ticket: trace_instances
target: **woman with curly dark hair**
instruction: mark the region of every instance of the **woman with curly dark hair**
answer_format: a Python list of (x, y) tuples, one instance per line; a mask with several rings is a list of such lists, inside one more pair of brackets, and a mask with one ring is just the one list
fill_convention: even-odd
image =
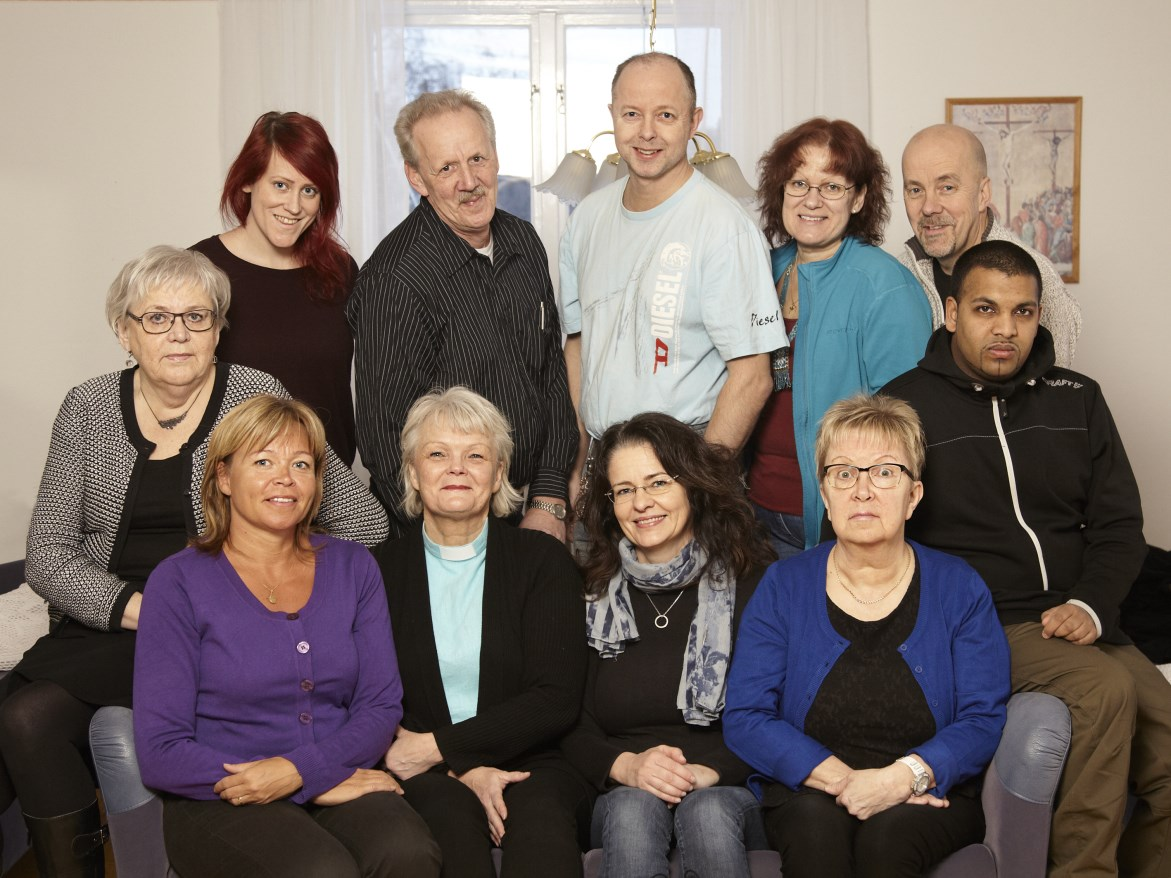
[(859, 392), (874, 393), (890, 379), (913, 367), (922, 355), (933, 326), (929, 301), (913, 275), (879, 247), (889, 216), (889, 174), (881, 156), (857, 127), (846, 121), (812, 118), (781, 135), (760, 160), (758, 198), (766, 235), (774, 245), (771, 266), (791, 347), (773, 353), (774, 391), (758, 421), (751, 445), (753, 455), (749, 475), (749, 497), (778, 554), (784, 559), (818, 543), (823, 512), (814, 457), (814, 439), (821, 416), (835, 402)]
[(580, 503), (590, 542), (585, 567), (587, 637), (593, 649), (579, 726), (561, 743), (565, 755), (603, 794), (593, 810), (592, 845), (604, 848), (604, 876), (666, 875), (673, 837), (685, 874), (748, 876), (747, 850), (766, 847), (756, 804), (745, 788), (748, 768), (724, 746), (721, 728), (725, 681), (739, 615), (773, 555), (743, 494), (738, 463), (731, 451), (705, 442), (694, 430), (665, 414), (646, 412), (606, 430), (595, 456), (596, 473)]

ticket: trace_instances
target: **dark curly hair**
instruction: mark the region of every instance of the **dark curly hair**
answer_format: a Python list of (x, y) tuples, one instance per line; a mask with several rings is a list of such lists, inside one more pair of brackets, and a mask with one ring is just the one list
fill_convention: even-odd
[(739, 579), (775, 560), (775, 555), (757, 521), (745, 495), (738, 455), (723, 446), (708, 443), (696, 431), (667, 414), (646, 412), (606, 429), (595, 452), (593, 474), (578, 503), (578, 514), (586, 526), (589, 547), (583, 567), (586, 598), (592, 600), (604, 593), (611, 578), (620, 568), (619, 542), (624, 536), (610, 500), (604, 495), (610, 491), (609, 464), (616, 450), (633, 445), (649, 444), (667, 473), (677, 474), (677, 482), (685, 489), (690, 508), (690, 522), (694, 538), (708, 556), (704, 571), (716, 564)]
[(792, 237), (783, 224), (784, 187), (804, 160), (804, 151), (810, 147), (824, 147), (831, 156), (830, 170), (845, 177), (852, 186), (866, 186), (863, 204), (859, 212), (850, 216), (845, 232), (874, 246), (881, 245), (890, 215), (889, 200), (891, 194), (889, 171), (879, 151), (870, 145), (860, 130), (848, 121), (816, 117), (806, 121), (778, 137), (758, 162), (759, 184), (757, 194), (766, 237), (779, 247)]

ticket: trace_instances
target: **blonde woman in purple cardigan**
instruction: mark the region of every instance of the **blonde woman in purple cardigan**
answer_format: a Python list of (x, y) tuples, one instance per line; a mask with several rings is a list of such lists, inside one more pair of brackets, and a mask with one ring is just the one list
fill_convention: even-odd
[(143, 605), (135, 667), (135, 737), (144, 784), (164, 792), (164, 832), (170, 864), (181, 874), (295, 874), (300, 876), (439, 875), (439, 852), (424, 823), (403, 800), (396, 780), (373, 767), (388, 747), (402, 714), (402, 694), (381, 575), (364, 546), (311, 532), (310, 525), (321, 499), (325, 440), (321, 423), (303, 403), (262, 395), (242, 404), (223, 420), (212, 437), (201, 492), (208, 528), (195, 545), (161, 563), (150, 577)]

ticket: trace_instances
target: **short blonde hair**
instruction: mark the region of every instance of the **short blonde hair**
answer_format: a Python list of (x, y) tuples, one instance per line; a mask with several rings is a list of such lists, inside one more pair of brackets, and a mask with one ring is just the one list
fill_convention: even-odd
[(206, 525), (205, 531), (194, 543), (200, 549), (213, 554), (220, 551), (230, 532), (231, 516), (230, 498), (221, 491), (218, 481), (218, 471), (221, 464), (228, 465), (234, 454), (260, 448), (277, 437), (303, 430), (314, 462), (315, 492), (306, 514), (296, 529), (297, 545), (304, 549), (310, 548), (309, 535), (323, 497), (323, 480), (327, 447), (323, 424), (309, 406), (297, 400), (262, 394), (245, 400), (230, 411), (216, 427), (211, 436), (201, 486), (201, 497)]
[(492, 495), (491, 512), (498, 517), (509, 516), (519, 505), (523, 496), (509, 483), (508, 474), (514, 445), (508, 420), (493, 403), (464, 386), (456, 385), (445, 390), (435, 389), (416, 400), (408, 412), (400, 438), (402, 461), (401, 476), (403, 495), (400, 505), (406, 515), (413, 518), (422, 514), (423, 506), (419, 493), (411, 482), (410, 471), (415, 456), (424, 440), (424, 431), (434, 423), (440, 423), (457, 432), (485, 435), (503, 473), (500, 486)]
[(873, 395), (859, 394), (834, 403), (821, 419), (815, 445), (815, 455), (818, 477), (820, 482), (831, 448), (847, 434), (861, 434), (873, 436), (901, 447), (909, 458), (905, 463), (915, 480), (921, 479), (925, 464), (926, 450), (925, 436), (918, 415), (910, 405), (902, 400), (880, 394)]
[(173, 289), (192, 286), (202, 290), (210, 299), (215, 316), (215, 326), (222, 329), (227, 323), (226, 316), (230, 303), (231, 293), (229, 277), (203, 254), (166, 245), (157, 245), (149, 249), (141, 256), (126, 263), (110, 286), (107, 294), (105, 308), (107, 321), (113, 331), (118, 334), (120, 324), (134, 306), (152, 291), (160, 289)]
[(496, 131), (493, 117), (489, 109), (468, 91), (459, 89), (449, 89), (444, 91), (424, 93), (401, 109), (394, 125), (394, 131), (404, 163), (419, 171), (417, 149), (414, 134), (415, 126), (422, 120), (443, 114), (471, 110), (479, 117), (493, 150), (496, 151)]

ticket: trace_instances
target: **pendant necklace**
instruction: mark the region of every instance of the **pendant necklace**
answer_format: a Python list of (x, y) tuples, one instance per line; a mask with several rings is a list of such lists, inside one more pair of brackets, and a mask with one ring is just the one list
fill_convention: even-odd
[(180, 415), (165, 419), (160, 419), (153, 409), (143, 387), (139, 385), (139, 392), (146, 403), (149, 411), (156, 421), (159, 427), (166, 430), (172, 430), (181, 423), (182, 423), (195, 404), (202, 392), (206, 378), (195, 394), (187, 408)]
[(270, 586), (265, 586), (268, 590), (267, 600), (270, 604), (274, 605), (278, 602), (275, 593), (279, 585), (279, 581), (277, 584)]
[(832, 552), (830, 558), (831, 566), (836, 580), (841, 587), (860, 605), (868, 606), (880, 603), (888, 597), (898, 588), (909, 569), (913, 554), (908, 548), (908, 557), (906, 566), (891, 588), (879, 597), (872, 600), (864, 600), (860, 598), (844, 583), (839, 574), (835, 559)]
[(661, 629), (665, 629), (669, 623), (668, 614), (678, 602), (682, 596), (683, 592), (682, 589), (675, 599), (667, 609), (666, 611), (659, 611), (657, 606), (647, 593), (643, 592), (652, 606), (656, 613), (654, 623), (656, 628)]

